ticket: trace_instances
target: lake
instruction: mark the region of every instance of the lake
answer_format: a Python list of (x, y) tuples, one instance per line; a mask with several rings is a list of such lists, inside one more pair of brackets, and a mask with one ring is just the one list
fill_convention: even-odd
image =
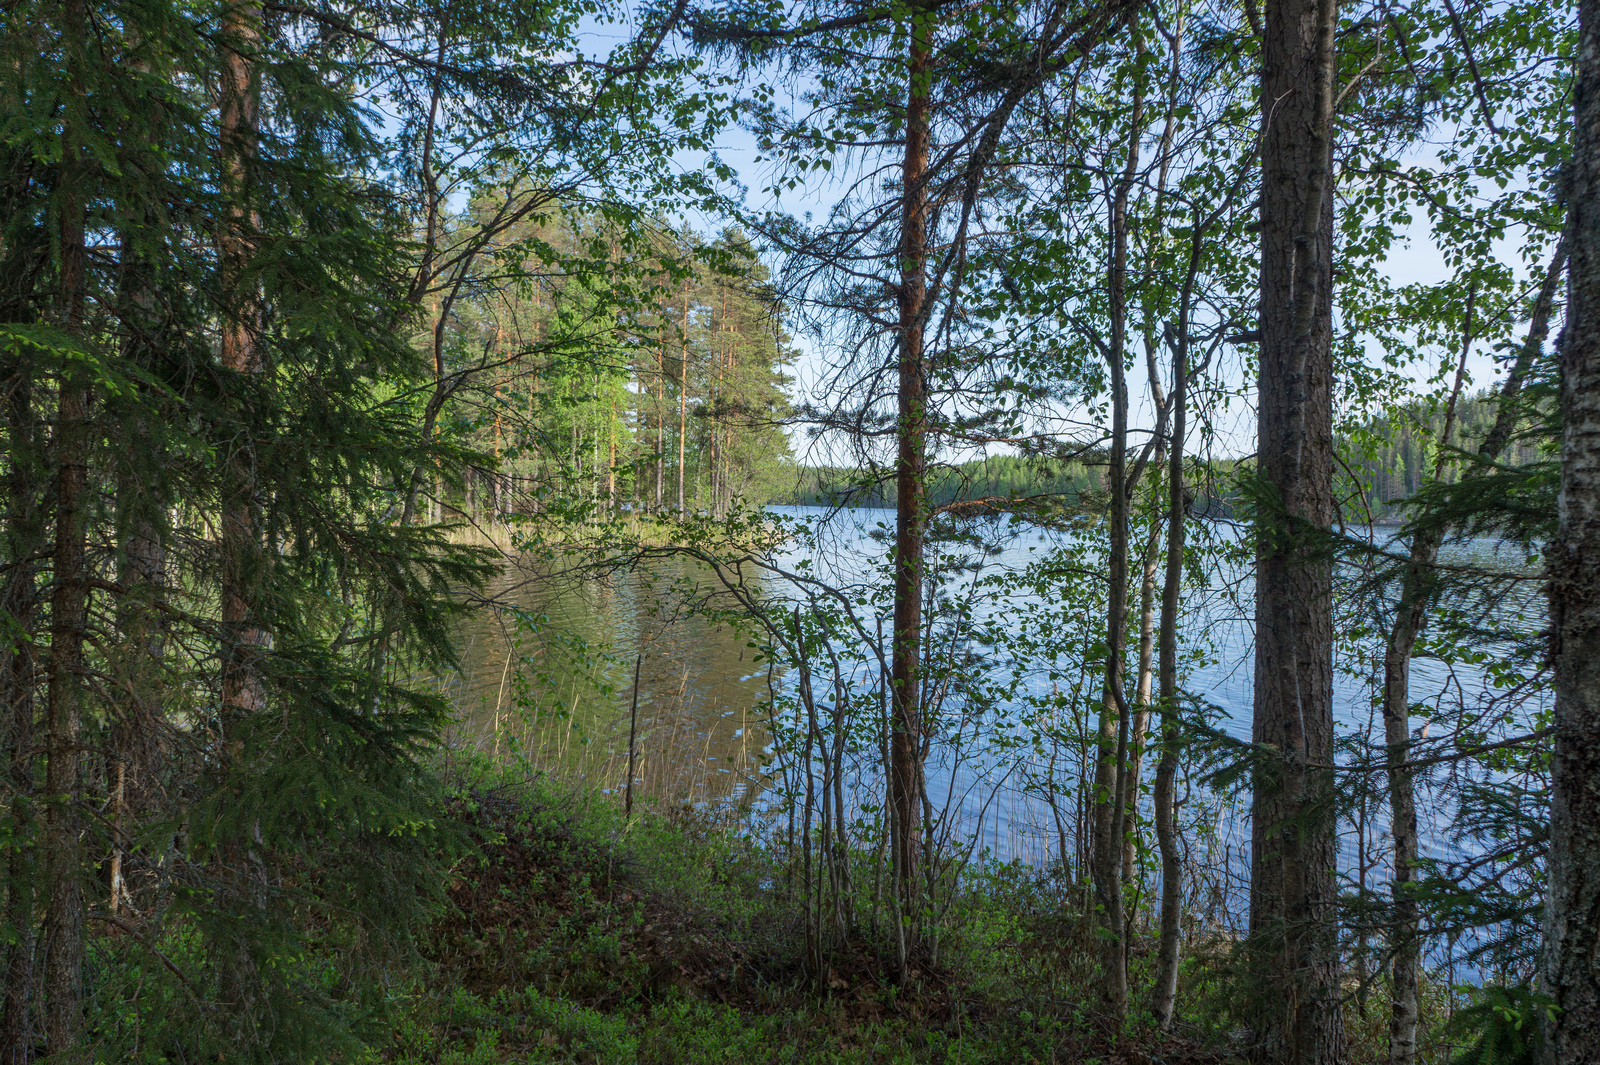
[[(532, 767), (616, 791), (625, 781), (635, 659), (640, 658), (634, 785), (641, 800), (759, 805), (774, 785), (770, 699), (794, 694), (794, 675), (770, 675), (742, 632), (695, 615), (671, 594), (673, 584), (711, 586), (709, 575), (687, 562), (653, 563), (650, 571), (583, 580), (507, 570), (490, 590), (492, 598), (514, 610), (477, 610), (458, 630), (464, 670), (445, 685), (461, 716), (455, 741), (525, 758)], [(974, 740), (936, 743), (929, 761), (929, 797), (949, 810), (945, 831), (997, 859), (1044, 863), (1080, 848), (1082, 809), (1046, 802), (1047, 785), (1062, 796), (1088, 769), (1082, 744), (1065, 743), (1090, 726), (1097, 689), (1093, 676), (1069, 675), (1057, 664), (1019, 664), (993, 658), (987, 668), (1007, 685), (1003, 702), (985, 702), (969, 691), (951, 694), (951, 720), (970, 723)], [(1250, 739), (1253, 591), (1247, 561), (1215, 565), (1208, 586), (1189, 593), (1184, 620), (1187, 671), (1184, 688), (1212, 705), (1217, 729), (1239, 741)], [(1249, 836), (1244, 795), (1208, 788), (1197, 772), (1183, 781), (1191, 869), (1226, 912), (1240, 913)], [(776, 559), (781, 569), (845, 587), (864, 587), (885, 555), (880, 536), (894, 524), (892, 511), (858, 510), (829, 517), (813, 545), (793, 541)], [(1491, 688), (1484, 668), (1418, 658), (1413, 664), (1412, 701), (1433, 707), (1436, 731)], [(1373, 886), (1386, 879), (1386, 810), (1375, 800), (1351, 808), (1342, 826), (1341, 868), (1351, 878)], [(1382, 736), (1364, 674), (1377, 664), (1360, 656), (1359, 641), (1341, 653), (1335, 687), (1336, 713), (1342, 731)], [(984, 575), (1019, 571), (1059, 546), (1084, 546), (1085, 535), (1024, 530), (981, 554), (983, 569), (954, 583), (982, 585)], [(882, 680), (871, 657), (843, 642), (838, 693), (829, 675), (818, 703), (870, 707)], [(972, 623), (1028, 629), (1062, 605), (1037, 596), (1000, 597), (992, 593), (976, 598)], [(882, 797), (876, 750), (860, 743), (848, 753), (847, 771), (852, 815), (869, 815)], [(1452, 808), (1421, 797), (1423, 856), (1454, 860), (1467, 853), (1451, 836)], [(1447, 561), (1522, 565), (1490, 540), (1448, 547)], [(1053, 713), (1053, 746), (1025, 743), (1017, 720)], [(754, 583), (769, 599), (793, 596), (796, 582), (768, 574)], [(770, 509), (785, 520), (821, 523), (828, 511), (793, 507)], [(1213, 525), (1208, 534), (1224, 547), (1239, 545), (1236, 530)], [(1515, 607), (1536, 615), (1543, 604), (1526, 599)], [(1347, 610), (1340, 618), (1347, 630), (1363, 620)], [(1393, 540), (1392, 528), (1373, 531), (1379, 544)], [(1129, 639), (1137, 641), (1137, 606)]]

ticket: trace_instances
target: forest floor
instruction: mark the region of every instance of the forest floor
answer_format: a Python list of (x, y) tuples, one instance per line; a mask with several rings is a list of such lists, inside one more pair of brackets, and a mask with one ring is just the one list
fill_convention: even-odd
[(402, 1065), (753, 1063), (1099, 1063), (1103, 1065), (1231, 1065), (1242, 1057), (1137, 1025), (1112, 1038), (1092, 997), (1091, 935), (1046, 874), (1020, 866), (991, 866), (951, 906), (938, 960), (897, 980), (886, 936), (851, 943), (834, 953), (822, 987), (806, 973), (803, 905), (767, 851), (694, 806), (648, 810), (626, 823), (613, 801), (544, 782), (459, 789), (456, 808), (477, 848), (452, 874), (448, 908), (429, 937), (427, 976), (413, 991), (379, 1060)]

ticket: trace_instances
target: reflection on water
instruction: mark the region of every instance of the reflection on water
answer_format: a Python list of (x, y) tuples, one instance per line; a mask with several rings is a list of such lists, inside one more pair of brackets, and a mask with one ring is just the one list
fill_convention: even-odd
[[(686, 563), (656, 563), (653, 571), (578, 582), (511, 572), (492, 590), (496, 600), (519, 611), (480, 609), (458, 631), (464, 666), (450, 693), (461, 712), (459, 740), (522, 755), (534, 767), (616, 790), (624, 784), (634, 656), (644, 655), (639, 689), (636, 787), (641, 795), (665, 800), (755, 800), (770, 783), (761, 771), (772, 734), (767, 722), (768, 674), (739, 633), (675, 606), (666, 589), (673, 580), (709, 580)], [(1085, 749), (1023, 750), (959, 758), (942, 742), (931, 751), (927, 781), (935, 812), (948, 799), (946, 830), (999, 858), (1041, 863), (1069, 852), (1061, 811), (1040, 799), (1041, 792), (1079, 793), (1089, 770)], [(1188, 596), (1183, 638), (1195, 652), (1183, 687), (1218, 708), (1218, 728), (1242, 741), (1250, 737), (1254, 597), (1247, 562), (1214, 570), (1210, 587)], [(1244, 795), (1214, 795), (1197, 780), (1185, 786), (1195, 878), (1208, 877), (1223, 910), (1235, 910), (1246, 883), (1249, 834)], [(1484, 669), (1420, 658), (1413, 663), (1412, 698), (1444, 724), (1491, 695)], [(841, 584), (866, 579), (885, 549), (871, 533), (890, 513), (860, 511), (835, 524), (810, 564)], [(1356, 811), (1342, 826), (1340, 868), (1370, 886), (1387, 879), (1386, 813), (1380, 803)], [(1375, 723), (1370, 689), (1359, 662), (1344, 661), (1335, 686), (1336, 713), (1343, 732), (1364, 732)], [(871, 743), (852, 751), (846, 801), (852, 819), (883, 800), (877, 756)], [(1463, 849), (1449, 834), (1454, 810), (1424, 801), (1420, 809), (1424, 857), (1459, 859)], [(847, 645), (839, 688), (863, 698), (883, 683), (871, 656)], [(1030, 530), (990, 558), (992, 566), (1020, 568), (1061, 541)], [(1016, 705), (1047, 706), (1055, 681), (1037, 667), (1014, 688)], [(1023, 618), (1057, 604), (992, 600), (976, 607), (977, 618)], [(1492, 557), (1497, 545), (1483, 541), (1457, 546), (1446, 562), (1487, 561), (1511, 569), (1521, 560)], [(1542, 604), (1531, 600), (1517, 605), (1534, 625)], [(792, 544), (788, 567), (801, 565), (800, 547)], [(781, 508), (794, 517), (818, 513), (808, 508)], [(783, 582), (769, 577), (769, 592), (784, 593)], [(793, 678), (772, 678), (781, 693)], [(1081, 719), (1086, 727), (1094, 709), (1084, 706)]]
[(526, 759), (530, 767), (611, 790), (624, 787), (635, 660), (640, 659), (634, 789), (639, 796), (684, 801), (748, 799), (761, 788), (760, 763), (768, 743), (762, 705), (767, 696), (766, 672), (738, 632), (675, 607), (668, 586), (672, 580), (697, 579), (692, 564), (658, 564), (651, 574), (620, 573), (601, 578), (552, 577), (510, 567), (487, 591), (492, 604), (474, 610), (456, 629), (463, 669), (445, 687), (459, 714), (454, 741)]

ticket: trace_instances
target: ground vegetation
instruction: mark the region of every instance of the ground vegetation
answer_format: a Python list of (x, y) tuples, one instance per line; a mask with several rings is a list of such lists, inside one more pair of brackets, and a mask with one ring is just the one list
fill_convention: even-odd
[[(699, 3), (16, 0), (0, 11), (0, 1061), (1234, 1061), (1303, 1065), (1596, 1059), (1595, 510), (1596, 13), (1592, 5), (1381, 0)], [(646, 735), (657, 777), (640, 768), (639, 677), (667, 624), (736, 634), (742, 751), (737, 788), (651, 786), (674, 760), (710, 775), (710, 738)], [(447, 691), (470, 649), (462, 626), (487, 616), (506, 638), (488, 724)], [(588, 636), (516, 598), (535, 585), (629, 605)], [(1227, 655), (1251, 675), (1241, 702), (1211, 670)], [(717, 153), (736, 134), (757, 145), (744, 176)], [(787, 193), (827, 197), (812, 215), (786, 209)], [(1395, 268), (1408, 242), (1432, 272)]]

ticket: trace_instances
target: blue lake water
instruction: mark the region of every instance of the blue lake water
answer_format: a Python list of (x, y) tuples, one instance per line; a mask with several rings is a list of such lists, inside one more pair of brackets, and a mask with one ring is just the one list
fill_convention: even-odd
[[(558, 579), (509, 570), (494, 590), (502, 601), (550, 621), (533, 631), (503, 613), (481, 611), (460, 629), (465, 669), (448, 686), (463, 715), (459, 740), (519, 753), (537, 767), (621, 789), (626, 773), (634, 659), (642, 655), (635, 743), (635, 788), (656, 801), (746, 801), (758, 807), (792, 759), (775, 761), (768, 699), (777, 693), (783, 721), (792, 721), (795, 677), (756, 662), (747, 635), (694, 614), (671, 592), (673, 582), (713, 590), (718, 582), (689, 563), (654, 563), (649, 575), (617, 574), (603, 581)], [(979, 670), (985, 682), (1012, 685), (999, 701), (984, 701), (979, 684), (930, 692), (944, 709), (943, 733), (929, 754), (929, 798), (949, 843), (997, 858), (1045, 863), (1073, 851), (1082, 806), (1077, 783), (1088, 771), (1083, 745), (1070, 743), (1094, 718), (1099, 688), (1074, 640), (1085, 622), (1066, 589), (1003, 597), (985, 587), (985, 577), (1026, 567), (1064, 546), (1078, 547), (1079, 582), (1099, 580), (1093, 529), (1075, 533), (1008, 532), (1005, 522), (995, 522), (992, 549), (961, 548), (967, 562), (983, 562), (947, 582), (952, 601), (968, 602), (972, 624), (1030, 633), (1043, 640), (1033, 655), (1019, 659), (992, 648)], [(1250, 736), (1254, 594), (1247, 561), (1236, 558), (1207, 566), (1205, 586), (1189, 590), (1183, 617), (1187, 690), (1213, 706), (1218, 730), (1243, 742)], [(776, 516), (814, 525), (814, 537), (791, 540), (773, 560), (777, 569), (867, 598), (886, 553), (881, 537), (894, 524), (891, 511), (863, 510), (832, 514), (817, 508), (771, 508)], [(1241, 913), (1249, 838), (1245, 795), (1210, 788), (1197, 767), (1181, 782), (1190, 870), (1221, 915)], [(843, 631), (835, 642), (840, 679), (866, 738), (844, 760), (850, 812), (869, 819), (882, 796), (872, 714), (881, 672), (858, 638)], [(1429, 708), (1414, 724), (1436, 740), (1494, 691), (1482, 664), (1451, 665), (1423, 657), (1413, 662), (1412, 700)], [(1336, 718), (1341, 731), (1382, 741), (1370, 684), (1376, 639), (1342, 640), (1335, 685)], [(1340, 868), (1352, 880), (1378, 886), (1386, 877), (1386, 808), (1376, 799), (1350, 808), (1342, 824)], [(1424, 856), (1457, 860), (1475, 845), (1451, 840), (1453, 808), (1426, 771), (1418, 786)], [(746, 566), (751, 587), (778, 610), (807, 600), (806, 581)], [(1515, 568), (1527, 563), (1490, 540), (1447, 547), (1445, 562)], [(831, 662), (813, 682), (824, 719), (836, 704)], [(1338, 623), (1347, 638), (1371, 621), (1342, 600)], [(1238, 545), (1238, 531), (1221, 524), (1196, 531), (1224, 548)], [(1536, 693), (1500, 725), (1508, 735), (1542, 703)], [(888, 625), (870, 601), (854, 607), (867, 633)], [(1521, 609), (1536, 626), (1543, 606), (1527, 592), (1501, 612)], [(1392, 531), (1374, 530), (1375, 543), (1391, 541)], [(1129, 642), (1138, 642), (1136, 605)]]

